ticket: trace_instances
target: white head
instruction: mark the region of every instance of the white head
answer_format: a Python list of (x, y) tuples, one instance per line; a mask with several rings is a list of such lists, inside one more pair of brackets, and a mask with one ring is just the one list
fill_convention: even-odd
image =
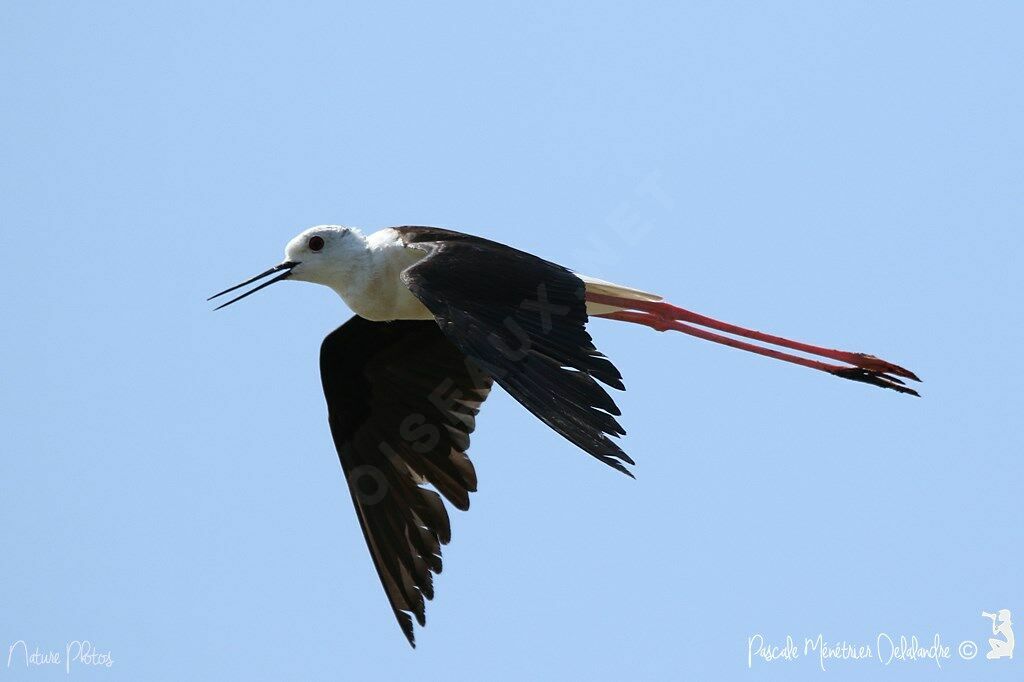
[(358, 229), (333, 225), (321, 225), (307, 229), (292, 239), (287, 245), (285, 251), (285, 262), (295, 263), (290, 272), (290, 279), (330, 285), (345, 274), (346, 263), (350, 263), (366, 252), (367, 246), (364, 236)]
[(358, 229), (333, 225), (321, 225), (304, 230), (286, 245), (284, 261), (260, 274), (214, 295), (209, 300), (238, 289), (277, 272), (282, 273), (218, 307), (222, 308), (276, 282), (288, 279), (317, 283), (337, 288), (345, 279), (351, 267), (359, 262), (361, 257), (367, 253), (368, 246), (365, 238)]

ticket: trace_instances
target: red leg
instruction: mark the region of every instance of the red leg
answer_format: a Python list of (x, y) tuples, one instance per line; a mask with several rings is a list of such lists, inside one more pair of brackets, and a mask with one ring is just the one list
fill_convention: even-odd
[[(835, 365), (759, 346), (701, 329), (665, 316), (644, 312), (624, 310), (597, 315), (599, 317), (642, 324), (660, 331), (673, 330), (731, 347), (825, 372), (840, 377), (891, 389), (919, 397), (917, 392), (903, 385), (901, 380), (878, 369), (858, 365), (850, 366)], [(602, 300), (594, 301), (607, 304), (610, 297), (602, 296)], [(871, 357), (850, 353), (854, 358)]]
[(921, 381), (914, 373), (904, 368), (871, 355), (837, 350), (812, 345), (748, 329), (727, 323), (662, 302), (639, 301), (599, 294), (588, 293), (585, 298), (589, 301), (620, 307), (627, 309), (644, 311), (659, 318), (688, 322), (720, 331), (835, 360), (872, 372), (890, 374), (917, 381)]

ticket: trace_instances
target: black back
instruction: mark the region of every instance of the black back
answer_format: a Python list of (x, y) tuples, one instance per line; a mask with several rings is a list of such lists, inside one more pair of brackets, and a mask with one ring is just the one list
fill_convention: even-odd
[(411, 291), (429, 309), (448, 338), (528, 410), (568, 440), (601, 461), (631, 476), (624, 463), (634, 463), (609, 437), (625, 433), (614, 417), (621, 412), (598, 381), (623, 390), (620, 372), (595, 347), (586, 329), (585, 283), (567, 268), (493, 241), (438, 228), (396, 227), (406, 245), (427, 251), (428, 255), (401, 274)]

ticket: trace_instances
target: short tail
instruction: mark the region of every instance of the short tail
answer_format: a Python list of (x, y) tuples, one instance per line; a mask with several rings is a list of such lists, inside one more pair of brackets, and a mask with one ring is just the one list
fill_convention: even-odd
[(631, 302), (660, 302), (664, 300), (662, 296), (588, 276), (576, 273), (586, 284), (587, 314), (593, 316), (597, 316), (608, 313), (627, 309), (628, 306), (599, 303), (593, 300), (591, 296), (602, 296), (616, 298)]

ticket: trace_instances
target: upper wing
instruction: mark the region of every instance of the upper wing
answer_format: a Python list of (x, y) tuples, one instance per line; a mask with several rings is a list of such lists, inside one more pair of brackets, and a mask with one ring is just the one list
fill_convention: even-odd
[(466, 510), (477, 482), (474, 468), (466, 453), (478, 410), (490, 390), (491, 380), (460, 352), (432, 321), (371, 322), (356, 316), (324, 338), (319, 362), (332, 435), (371, 556), (398, 622), (410, 643), (415, 647), (411, 612), (422, 626), (425, 622), (424, 598), (433, 598), (432, 574), (442, 571), (440, 546), (451, 540), (448, 514), (439, 494), (421, 485), (428, 482), (458, 508)]
[(437, 228), (403, 227), (396, 229), (407, 246), (427, 251), (427, 256), (405, 270), (401, 276), (414, 295), (429, 309), (448, 338), (533, 414), (583, 450), (616, 469), (631, 475), (624, 463), (635, 463), (609, 437), (625, 433), (614, 417), (621, 414), (612, 399), (596, 380), (622, 390), (621, 375), (608, 359), (598, 352), (585, 328), (587, 320), (584, 282), (570, 270), (532, 255), (492, 241)]

